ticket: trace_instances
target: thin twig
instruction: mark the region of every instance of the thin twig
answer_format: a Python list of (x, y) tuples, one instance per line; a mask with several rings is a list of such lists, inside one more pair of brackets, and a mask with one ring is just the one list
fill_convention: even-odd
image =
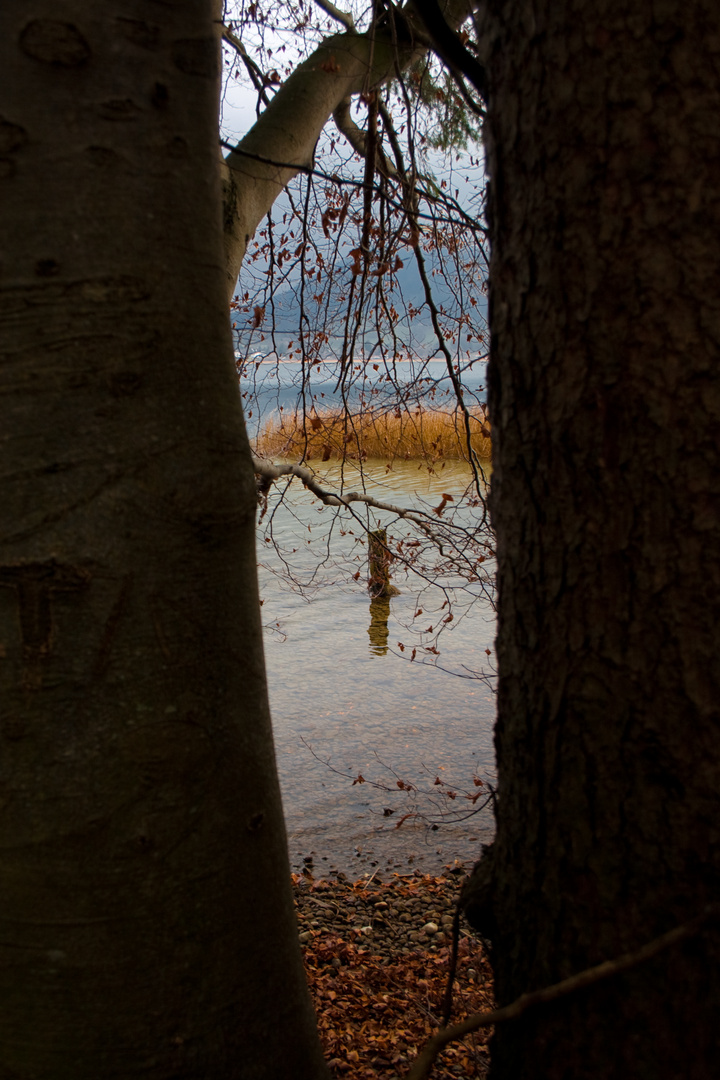
[[(331, 174), (310, 165), (282, 161), (257, 153), (249, 151), (226, 139), (219, 138), (220, 145), (234, 154), (280, 169), (294, 170), (298, 174), (313, 176), (329, 182), (339, 187), (350, 187), (362, 190), (366, 181), (340, 177), (336, 172)], [(487, 235), (487, 230), (480, 220), (473, 218), (462, 209), (456, 200), (444, 195), (440, 200), (438, 195), (424, 189), (418, 189), (423, 198), (431, 203), (440, 202), (454, 211), (462, 218), (463, 225), (471, 231)], [(433, 215), (417, 210), (414, 216), (420, 220), (450, 224), (455, 224), (455, 218)], [(403, 210), (401, 204), (386, 195), (388, 205), (397, 210)], [(377, 194), (384, 194), (380, 185), (374, 184), (373, 188)]]
[(448, 1027), (452, 1008), (453, 986), (457, 964), (460, 927), (460, 899), (458, 895), (453, 916), (451, 954), (450, 953), (448, 976), (443, 1002), (442, 1024), (444, 1029)]
[(243, 43), (234, 33), (231, 28), (223, 25), (222, 30), (222, 39), (236, 50), (242, 61), (260, 98), (266, 106), (270, 103), (270, 99), (265, 88), (265, 78), (264, 74), (254, 59), (250, 57)]
[[(424, 257), (419, 244), (413, 249), (426, 300), (437, 341), (445, 359), (449, 377), (455, 391), (459, 407), (464, 417), (468, 461), (473, 473), (477, 493), (486, 512), (486, 502), (483, 488), (487, 483), (485, 475), (471, 441), (471, 415), (464, 399), (463, 388), (453, 364), (444, 334), (440, 325), (439, 314), (432, 292), (426, 269)], [(485, 524), (486, 513), (481, 524)]]

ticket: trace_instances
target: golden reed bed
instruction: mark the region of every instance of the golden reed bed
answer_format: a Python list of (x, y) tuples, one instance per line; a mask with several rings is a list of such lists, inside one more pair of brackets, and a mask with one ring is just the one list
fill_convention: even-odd
[[(405, 411), (397, 410), (388, 412), (368, 411), (352, 416), (337, 410), (312, 411), (304, 417), (298, 411), (275, 414), (268, 420), (253, 443), (254, 452), (263, 457), (319, 459), (323, 461), (379, 459), (394, 460), (460, 460), (468, 458), (467, 437), (462, 413), (420, 408)], [(489, 461), (491, 454), (490, 427), (482, 411), (475, 408), (471, 413), (471, 446), (480, 459)]]

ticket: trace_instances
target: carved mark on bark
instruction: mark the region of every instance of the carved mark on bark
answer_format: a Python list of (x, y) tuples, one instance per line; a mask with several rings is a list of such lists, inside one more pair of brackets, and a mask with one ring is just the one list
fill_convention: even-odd
[(0, 116), (0, 154), (4, 155), (19, 149), (27, 143), (28, 139), (27, 131), (23, 127), (8, 120)]
[(62, 67), (77, 67), (86, 63), (91, 54), (90, 46), (80, 32), (73, 24), (54, 19), (38, 19), (28, 23), (20, 34), (19, 45), (23, 52), (39, 62)]
[(116, 311), (120, 305), (141, 303), (151, 297), (151, 290), (143, 279), (126, 275), (100, 275), (95, 277), (60, 283), (50, 286), (47, 282), (3, 291), (3, 301), (16, 318), (26, 314), (34, 320), (37, 309), (47, 309), (52, 317), (53, 308), (65, 310), (68, 304), (83, 305), (82, 315), (93, 314), (98, 308), (94, 305), (103, 306), (110, 305)]
[(189, 155), (189, 149), (187, 141), (181, 136), (175, 136), (166, 142), (166, 151), (169, 157), (177, 159), (186, 159)]
[(106, 147), (92, 145), (86, 148), (85, 152), (93, 165), (99, 168), (113, 169), (119, 166), (122, 160), (121, 155), (114, 150)]
[(111, 645), (125, 610), (133, 579), (133, 575), (129, 574), (124, 577), (117, 596), (104, 627), (99, 649), (93, 667), (92, 674), (93, 680), (101, 677), (107, 667), (111, 651)]
[(43, 666), (52, 649), (53, 624), (51, 600), (51, 593), (75, 591), (86, 587), (89, 581), (89, 574), (74, 567), (62, 564), (53, 559), (46, 562), (0, 565), (0, 587), (14, 588), (17, 594), (20, 634), (23, 647), (23, 687), (28, 690), (37, 690), (41, 688)]
[(180, 39), (172, 43), (172, 60), (175, 67), (183, 73), (191, 76), (207, 78), (215, 78), (218, 67), (218, 49), (214, 38)]
[(50, 277), (55, 276), (60, 273), (60, 264), (53, 258), (44, 259), (38, 260), (35, 265), (35, 272), (37, 276), (44, 277)]
[(156, 82), (151, 93), (151, 102), (153, 106), (159, 109), (166, 109), (169, 103), (169, 91), (167, 86), (160, 82)]
[(162, 602), (162, 597), (155, 595), (151, 598), (150, 605), (150, 609), (157, 640), (161, 650), (166, 659), (171, 660), (171, 653), (163, 626), (160, 611), (160, 606)]
[(159, 25), (136, 19), (124, 17), (116, 17), (115, 22), (118, 32), (127, 40), (138, 47), (155, 52), (161, 45), (161, 33)]
[(131, 122), (136, 120), (142, 112), (141, 106), (131, 99), (128, 98), (124, 99), (108, 99), (100, 104), (98, 110), (100, 116), (104, 119), (115, 122)]

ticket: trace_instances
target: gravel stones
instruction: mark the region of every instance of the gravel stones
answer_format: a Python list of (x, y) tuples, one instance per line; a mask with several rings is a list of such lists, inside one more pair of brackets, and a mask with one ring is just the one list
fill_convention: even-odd
[[(300, 943), (305, 945), (323, 935), (335, 934), (348, 941), (371, 947), (374, 954), (390, 957), (420, 949), (433, 951), (451, 941), (453, 919), (462, 877), (457, 873), (438, 877), (416, 873), (409, 875), (394, 875), (389, 883), (361, 880), (353, 883), (340, 879), (329, 881), (315, 881), (307, 874), (293, 874), (294, 891)], [(468, 926), (461, 922), (461, 936), (474, 936)]]
[[(315, 881), (306, 873), (294, 876), (296, 910), (304, 963), (322, 1044), (332, 1076), (340, 1080), (398, 1080), (420, 1049), (441, 1025), (451, 963), (453, 914), (462, 882), (457, 877), (424, 875), (396, 876), (387, 884), (366, 878), (357, 882)], [(492, 1010), (492, 974), (481, 944), (466, 926), (461, 927), (454, 981), (451, 1022), (460, 1022), (472, 1013)], [(432, 1073), (439, 1080), (458, 1080), (486, 1076), (488, 1029), (483, 1029), (468, 1040), (447, 1046)]]

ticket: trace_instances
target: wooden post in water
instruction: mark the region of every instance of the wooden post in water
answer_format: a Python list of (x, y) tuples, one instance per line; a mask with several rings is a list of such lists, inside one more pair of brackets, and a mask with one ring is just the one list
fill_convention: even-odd
[(368, 553), (369, 571), (368, 588), (371, 598), (376, 599), (398, 595), (399, 591), (395, 586), (391, 584), (389, 568), (393, 557), (387, 546), (387, 532), (385, 528), (368, 532)]

